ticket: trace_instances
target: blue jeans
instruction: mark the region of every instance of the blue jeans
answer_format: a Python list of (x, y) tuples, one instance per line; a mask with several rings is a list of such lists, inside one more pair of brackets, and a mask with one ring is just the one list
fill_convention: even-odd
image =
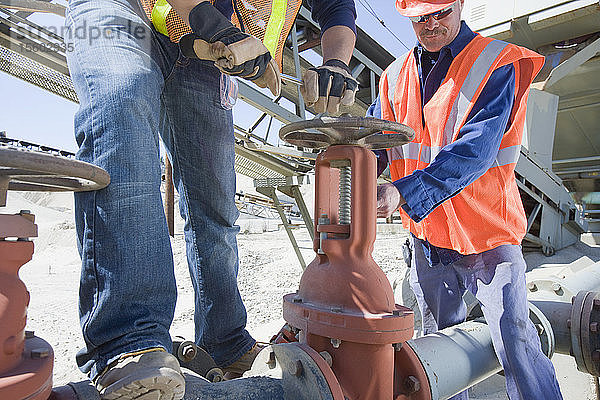
[(71, 0), (68, 4), (66, 41), (73, 46), (68, 55), (69, 69), (80, 100), (80, 107), (75, 117), (75, 135), (79, 146), (78, 159), (100, 166), (110, 174), (111, 182), (107, 188), (94, 192), (76, 194), (75, 205), (77, 228), (82, 265), (79, 308), (81, 325), (86, 347), (77, 354), (77, 363), (92, 379), (121, 354), (154, 347), (171, 348), (169, 329), (173, 318), (177, 294), (172, 253), (160, 192), (161, 170), (159, 155), (159, 135), (163, 142), (173, 166), (174, 182), (180, 196), (180, 212), (183, 217), (188, 264), (195, 292), (195, 339), (222, 366), (232, 363), (252, 347), (254, 340), (246, 330), (246, 312), (237, 287), (238, 258), (236, 236), (239, 229), (236, 225), (233, 118), (231, 111), (221, 106), (220, 85), (221, 73), (209, 62), (187, 59), (180, 54), (178, 46), (154, 30), (134, 0)]
[[(442, 263), (431, 265), (423, 251), (423, 247), (411, 234), (412, 262), (410, 276), (410, 284), (416, 296), (422, 316), (424, 334), (432, 333), (465, 321), (467, 308), (462, 298), (466, 290), (471, 291), (480, 302), (483, 313), (490, 330), (495, 352), (505, 372), (507, 393), (511, 400), (555, 400), (562, 399), (552, 363), (543, 353), (537, 332), (533, 324), (529, 319), (525, 275), (526, 266), (520, 246), (506, 245), (478, 254), (465, 256), (447, 266)], [(468, 399), (468, 393), (464, 391), (451, 399)]]

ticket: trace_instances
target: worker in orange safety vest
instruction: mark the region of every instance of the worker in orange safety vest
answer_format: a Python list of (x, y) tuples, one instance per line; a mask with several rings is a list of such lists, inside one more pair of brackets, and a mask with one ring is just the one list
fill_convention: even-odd
[[(465, 0), (396, 0), (396, 9), (410, 19), (418, 41), (417, 46), (388, 67), (380, 80), (379, 97), (369, 110), (370, 115), (405, 124), (415, 129), (415, 139), (408, 144), (377, 153), (379, 172), (389, 165), (392, 182), (378, 186), (378, 217), (388, 217), (399, 208), (404, 227), (410, 230), (410, 282), (422, 315), (423, 332), (427, 334), (463, 322), (467, 316), (463, 296), (468, 289), (478, 299), (490, 329), (495, 351), (505, 372), (507, 393), (510, 399), (562, 399), (552, 364), (542, 351), (536, 329), (529, 319), (525, 275), (526, 266), (520, 245), (526, 231), (527, 221), (516, 182), (514, 171), (521, 147), (529, 86), (544, 64), (544, 58), (533, 51), (474, 33), (460, 18)], [(467, 391), (456, 395), (453, 399), (468, 399)]]

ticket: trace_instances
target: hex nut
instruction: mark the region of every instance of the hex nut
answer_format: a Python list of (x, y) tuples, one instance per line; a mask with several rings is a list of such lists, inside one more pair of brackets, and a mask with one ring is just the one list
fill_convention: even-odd
[(592, 322), (589, 327), (591, 332), (597, 333), (599, 330), (599, 323), (597, 322)]
[(198, 351), (197, 350), (196, 344), (190, 341), (186, 341), (182, 343), (181, 343), (178, 349), (178, 355), (181, 360), (185, 362), (189, 362), (193, 360), (196, 356)]
[(403, 343), (394, 343), (393, 346), (395, 351), (400, 351), (402, 349)]
[(529, 282), (527, 285), (528, 290), (532, 292), (537, 291), (537, 285), (533, 282)]
[(600, 349), (596, 349), (592, 354), (592, 360), (595, 362), (600, 362)]
[(340, 339), (332, 338), (331, 341), (332, 346), (336, 349), (339, 348), (340, 344), (341, 344), (341, 340)]
[(26, 339), (30, 339), (35, 337), (35, 332), (33, 331), (25, 331), (25, 337)]
[(224, 376), (223, 372), (220, 368), (216, 367), (211, 369), (206, 373), (206, 374), (205, 378), (211, 382), (215, 383), (220, 382), (224, 380)]

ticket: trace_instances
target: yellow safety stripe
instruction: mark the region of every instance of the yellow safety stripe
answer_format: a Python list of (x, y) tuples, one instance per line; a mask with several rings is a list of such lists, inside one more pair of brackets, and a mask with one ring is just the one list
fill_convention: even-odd
[(166, 23), (166, 18), (172, 7), (166, 0), (157, 0), (152, 10), (151, 17), (152, 22), (156, 30), (161, 33), (168, 36), (168, 33)]
[(273, 58), (275, 57), (281, 34), (284, 27), (285, 20), (287, 9), (287, 0), (272, 0), (272, 7), (264, 38), (263, 43), (270, 52)]

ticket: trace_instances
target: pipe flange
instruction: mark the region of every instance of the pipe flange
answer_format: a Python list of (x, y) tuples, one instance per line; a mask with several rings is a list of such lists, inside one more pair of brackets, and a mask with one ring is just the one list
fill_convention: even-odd
[(270, 377), (281, 380), (284, 392), (284, 398), (303, 400), (344, 400), (343, 392), (333, 372), (323, 357), (310, 347), (299, 343), (285, 343), (266, 346), (256, 357), (250, 370), (243, 375), (247, 378), (261, 376)]
[[(335, 145), (358, 145), (373, 150), (384, 149), (403, 145), (411, 141), (415, 134), (413, 129), (403, 124), (369, 117), (354, 117), (347, 115), (336, 117), (321, 116), (310, 120), (295, 122), (283, 126), (280, 130), (280, 138), (286, 142), (300, 147), (316, 149), (320, 149)], [(379, 133), (383, 131), (394, 132), (384, 135)]]
[(540, 309), (530, 302), (529, 303), (529, 317), (536, 329), (541, 343), (542, 350), (548, 358), (552, 358), (555, 350), (555, 345), (556, 345), (554, 333), (552, 326), (550, 322)]
[(585, 291), (580, 291), (574, 299), (571, 314), (570, 323), (572, 352), (577, 364), (578, 370), (596, 376), (600, 376), (600, 293)]

